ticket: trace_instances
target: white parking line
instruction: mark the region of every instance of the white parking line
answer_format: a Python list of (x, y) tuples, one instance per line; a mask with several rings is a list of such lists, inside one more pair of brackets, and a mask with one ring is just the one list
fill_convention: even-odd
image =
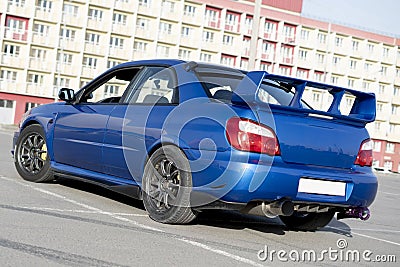
[[(67, 212), (76, 213), (97, 214), (102, 214), (96, 211), (86, 210), (66, 209), (60, 209), (41, 207), (37, 207), (21, 206), (17, 206), (17, 208), (29, 209), (33, 210), (46, 211)], [(106, 212), (117, 216), (125, 216), (142, 217), (146, 217), (149, 215), (143, 214), (123, 213)]]
[(400, 243), (398, 243), (391, 241), (375, 237), (363, 234), (357, 233), (358, 232), (348, 231), (340, 228), (328, 226), (326, 227), (329, 228), (342, 231), (347, 233), (355, 235), (364, 237), (375, 240), (383, 242), (394, 245), (399, 246), (400, 246)]
[[(108, 212), (102, 210), (79, 202), (68, 198), (64, 196), (54, 193), (44, 189), (39, 188), (27, 183), (21, 182), (11, 178), (5, 177), (0, 174), (0, 179), (6, 180), (23, 186), (28, 187), (39, 192), (61, 199), (72, 204), (80, 206), (89, 210), (95, 213), (102, 214), (110, 216), (115, 219), (126, 222), (134, 224), (135, 226), (154, 231), (159, 232), (166, 233), (163, 230), (145, 225), (129, 219), (123, 217), (114, 213)], [(265, 266), (246, 258), (235, 255), (225, 251), (213, 248), (205, 244), (187, 239), (177, 237), (173, 239), (175, 239), (190, 245), (202, 248), (211, 252), (217, 254), (230, 258), (234, 260), (254, 266)]]

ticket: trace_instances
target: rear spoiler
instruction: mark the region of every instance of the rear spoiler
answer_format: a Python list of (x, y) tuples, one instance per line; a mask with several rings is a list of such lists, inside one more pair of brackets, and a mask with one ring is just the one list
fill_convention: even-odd
[[(317, 114), (324, 116), (328, 116), (343, 120), (349, 120), (365, 124), (374, 121), (376, 116), (376, 99), (374, 93), (367, 93), (341, 87), (295, 78), (276, 75), (263, 71), (252, 71), (247, 73), (245, 78), (240, 82), (232, 97), (232, 103), (241, 105), (258, 104), (264, 103), (257, 98), (257, 92), (262, 83), (265, 79), (279, 82), (283, 82), (293, 87), (295, 90), (293, 98), (288, 106), (276, 106), (276, 108), (290, 110)], [(302, 108), (301, 100), (306, 86), (319, 89), (326, 90), (334, 97), (328, 111), (312, 110)], [(347, 115), (342, 114), (340, 110), (340, 104), (345, 93), (355, 96), (355, 100), (349, 114)]]

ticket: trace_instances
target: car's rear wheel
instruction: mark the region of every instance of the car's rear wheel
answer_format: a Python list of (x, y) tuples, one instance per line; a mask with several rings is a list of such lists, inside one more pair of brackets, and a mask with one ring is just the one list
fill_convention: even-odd
[(327, 225), (332, 219), (335, 213), (332, 210), (327, 212), (317, 213), (302, 213), (296, 212), (289, 216), (280, 216), (281, 221), (290, 229), (294, 230), (307, 231), (314, 231), (319, 229)]
[(45, 134), (40, 125), (30, 125), (21, 132), (16, 144), (14, 160), (15, 165), (18, 172), (23, 179), (33, 182), (45, 182), (55, 179), (50, 168), (50, 161), (48, 155)]
[(190, 208), (190, 195), (192, 187), (192, 178), (189, 163), (186, 157), (180, 149), (171, 145), (166, 145), (155, 151), (150, 157), (145, 167), (142, 183), (143, 191), (143, 199), (144, 205), (150, 216), (153, 220), (163, 223), (176, 224), (185, 224), (190, 222), (196, 218), (196, 213)]

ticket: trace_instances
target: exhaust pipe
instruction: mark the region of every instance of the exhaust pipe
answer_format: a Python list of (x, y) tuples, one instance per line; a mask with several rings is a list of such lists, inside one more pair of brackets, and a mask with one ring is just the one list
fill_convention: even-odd
[(294, 210), (294, 205), (292, 201), (284, 199), (285, 200), (279, 200), (271, 203), (265, 204), (267, 203), (263, 202), (261, 204), (251, 207), (249, 207), (245, 208), (242, 212), (244, 213), (256, 215), (261, 216), (265, 216), (269, 218), (275, 218), (275, 217), (280, 215), (285, 216), (289, 216), (293, 214)]
[(352, 207), (354, 208), (350, 208), (343, 212), (338, 213), (337, 218), (338, 220), (346, 218), (356, 218), (360, 219), (364, 221), (368, 220), (370, 217), (370, 210), (366, 207)]

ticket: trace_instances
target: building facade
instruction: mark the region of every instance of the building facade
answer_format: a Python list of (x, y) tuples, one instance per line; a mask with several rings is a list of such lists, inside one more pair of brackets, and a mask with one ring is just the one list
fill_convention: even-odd
[[(34, 106), (55, 101), (59, 87), (68, 87), (77, 89), (108, 68), (124, 61), (154, 58), (177, 58), (217, 63), (248, 70), (252, 36), (257, 38), (255, 69), (259, 69), (274, 73), (318, 81), (370, 92), (375, 92), (377, 96), (377, 121), (367, 126), (375, 142), (374, 153), (374, 166), (398, 172), (400, 167), (400, 39), (320, 21), (300, 16), (302, 1), (282, 0), (263, 0), (260, 23), (257, 32), (253, 32), (254, 1), (208, 0), (27, 0), (3, 0), (0, 4), (0, 123), (18, 123), (23, 113)], [(310, 104), (322, 108), (329, 100), (328, 94), (313, 89), (305, 95)], [(342, 110), (351, 109), (352, 97), (344, 100)], [(114, 92), (110, 91), (103, 94), (111, 96)]]

